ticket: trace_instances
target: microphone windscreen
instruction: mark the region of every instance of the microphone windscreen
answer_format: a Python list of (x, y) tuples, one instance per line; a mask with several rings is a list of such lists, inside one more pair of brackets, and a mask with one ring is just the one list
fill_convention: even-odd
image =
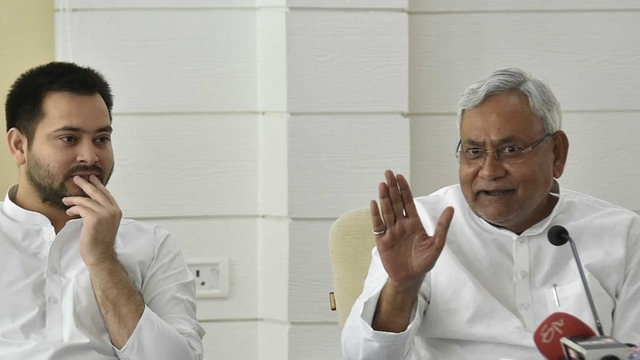
[(567, 313), (559, 312), (555, 312), (548, 317), (539, 325), (534, 334), (534, 341), (539, 351), (543, 355), (549, 360), (561, 360), (565, 359), (560, 339), (564, 337), (588, 337), (595, 336), (595, 333), (589, 326), (579, 319)]
[(555, 225), (549, 229), (548, 234), (548, 239), (550, 243), (556, 246), (560, 246), (565, 244), (569, 239), (569, 235), (567, 229), (560, 225)]

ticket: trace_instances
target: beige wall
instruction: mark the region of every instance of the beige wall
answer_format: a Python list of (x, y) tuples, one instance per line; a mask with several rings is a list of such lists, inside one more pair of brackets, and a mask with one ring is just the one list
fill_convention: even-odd
[[(0, 116), (3, 130), (5, 126), (4, 102), (8, 89), (17, 76), (28, 68), (54, 59), (54, 0), (3, 0), (0, 10), (0, 57), (2, 66), (0, 68), (0, 93), (2, 97), (2, 110)], [(5, 137), (6, 132), (2, 131), (3, 135), (0, 148), (0, 198), (4, 198), (7, 188), (17, 182), (17, 168), (8, 153)]]

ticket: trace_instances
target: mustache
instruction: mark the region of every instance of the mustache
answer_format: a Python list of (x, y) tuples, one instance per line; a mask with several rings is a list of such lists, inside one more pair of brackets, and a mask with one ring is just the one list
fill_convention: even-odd
[(71, 177), (79, 173), (93, 173), (97, 174), (97, 176), (102, 182), (104, 179), (104, 171), (100, 166), (96, 165), (79, 165), (70, 169), (67, 174), (67, 177)]

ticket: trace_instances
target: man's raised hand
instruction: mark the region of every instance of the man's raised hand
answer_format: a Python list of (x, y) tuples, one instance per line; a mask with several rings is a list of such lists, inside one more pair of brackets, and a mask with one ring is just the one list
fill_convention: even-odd
[(433, 268), (444, 246), (448, 230), (453, 217), (454, 211), (451, 206), (443, 210), (433, 235), (427, 234), (418, 215), (408, 181), (401, 174), (395, 175), (391, 170), (385, 170), (386, 183), (379, 184), (380, 211), (375, 200), (371, 201), (370, 208), (374, 233), (376, 233), (376, 245), (385, 269), (391, 281), (399, 288), (407, 287), (417, 291), (426, 273)]

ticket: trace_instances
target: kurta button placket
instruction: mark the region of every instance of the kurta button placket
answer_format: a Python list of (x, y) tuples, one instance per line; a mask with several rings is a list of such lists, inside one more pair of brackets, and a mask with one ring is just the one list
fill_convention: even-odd
[(537, 325), (535, 321), (531, 305), (533, 300), (531, 291), (529, 275), (530, 271), (530, 259), (528, 238), (524, 237), (518, 237), (514, 243), (513, 257), (514, 259), (515, 293), (520, 315), (526, 329), (532, 332), (534, 331)]
[(62, 288), (61, 279), (59, 275), (61, 252), (61, 245), (59, 241), (56, 241), (56, 235), (53, 226), (49, 226), (44, 229), (45, 238), (49, 244), (49, 249), (44, 271), (46, 279), (45, 294), (46, 300), (46, 336), (51, 341), (62, 341)]

